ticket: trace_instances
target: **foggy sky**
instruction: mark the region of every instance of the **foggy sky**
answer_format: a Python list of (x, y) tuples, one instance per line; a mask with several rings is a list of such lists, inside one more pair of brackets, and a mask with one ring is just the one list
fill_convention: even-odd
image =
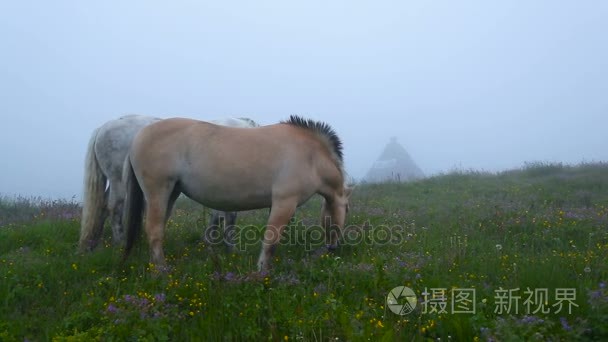
[(93, 128), (129, 112), (163, 117), (182, 116), (204, 119), (247, 116), (263, 124), (272, 124), (294, 113), (330, 123), (344, 140), (347, 171), (360, 180), (394, 135), (427, 175), (459, 168), (493, 171), (519, 167), (526, 161), (570, 162), (608, 161), (608, 3), (603, 1), (355, 1), (351, 0), (263, 1), (43, 1), (22, 0), (0, 2), (0, 194), (71, 198), (81, 196), (85, 149)]

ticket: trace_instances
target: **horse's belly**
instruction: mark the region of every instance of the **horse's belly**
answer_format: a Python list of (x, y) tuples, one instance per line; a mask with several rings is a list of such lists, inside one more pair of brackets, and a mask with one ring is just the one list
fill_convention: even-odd
[(197, 202), (207, 207), (218, 210), (227, 211), (240, 211), (257, 209), (270, 207), (272, 198), (270, 188), (266, 189), (231, 189), (230, 185), (219, 187), (200, 184), (197, 186), (187, 186), (180, 189), (187, 196)]

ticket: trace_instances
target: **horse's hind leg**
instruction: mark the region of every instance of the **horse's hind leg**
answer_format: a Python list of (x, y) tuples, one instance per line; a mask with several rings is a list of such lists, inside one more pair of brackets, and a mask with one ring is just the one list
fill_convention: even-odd
[(176, 201), (179, 196), (181, 192), (175, 187), (171, 193), (169, 199), (167, 203), (165, 219), (165, 227), (166, 225), (168, 220), (172, 213), (172, 210)]
[(161, 269), (165, 267), (166, 263), (163, 248), (164, 232), (166, 223), (172, 206), (175, 199), (174, 184), (170, 184), (159, 189), (154, 189), (154, 191), (146, 193), (146, 215), (145, 229), (148, 239), (151, 256), (151, 263)]
[(122, 221), (124, 203), (126, 192), (126, 188), (121, 180), (113, 180), (110, 182), (109, 197), (109, 211), (113, 237), (113, 244), (116, 246), (120, 246), (124, 244), (125, 240), (125, 233)]
[(281, 200), (273, 200), (271, 211), (264, 237), (262, 248), (258, 263), (258, 267), (259, 271), (265, 271), (269, 270), (270, 262), (276, 248), (276, 245), (279, 243), (281, 236), (283, 230), (288, 223), (290, 219), (294, 214), (297, 206), (297, 199), (283, 199)]

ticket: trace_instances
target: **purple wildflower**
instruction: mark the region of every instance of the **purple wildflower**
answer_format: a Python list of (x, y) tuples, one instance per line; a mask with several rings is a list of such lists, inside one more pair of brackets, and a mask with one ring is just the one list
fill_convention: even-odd
[(581, 217), (583, 216), (578, 213), (571, 211), (567, 211), (566, 213), (565, 211), (564, 217), (570, 219), (575, 219), (575, 220), (583, 218)]
[(544, 323), (544, 320), (539, 318), (536, 316), (526, 316), (520, 320), (521, 323), (526, 324), (540, 324)]
[(107, 312), (111, 314), (115, 314), (119, 312), (119, 309), (113, 304), (109, 304), (107, 308)]
[(294, 274), (290, 274), (286, 275), (280, 275), (277, 279), (278, 282), (284, 284), (293, 286), (294, 285), (299, 285), (300, 283), (300, 281), (298, 277)]
[(589, 291), (589, 303), (592, 304), (597, 302), (601, 300), (603, 296), (603, 294), (601, 290), (596, 290), (594, 291)]
[(154, 298), (156, 302), (164, 302), (166, 299), (166, 295), (163, 293), (158, 293), (160, 294), (156, 294)]
[(229, 282), (235, 282), (236, 279), (237, 281), (237, 277), (233, 272), (229, 272), (224, 275), (224, 280), (228, 281)]
[(74, 213), (69, 211), (64, 211), (60, 215), (59, 214), (60, 218), (68, 220), (69, 219), (71, 219), (75, 217)]
[(571, 331), (572, 329), (572, 328), (568, 323), (567, 319), (564, 317), (560, 317), (560, 322), (562, 326), (565, 331)]
[(141, 298), (139, 304), (139, 306), (144, 307), (148, 306), (149, 302), (150, 301), (146, 298)]

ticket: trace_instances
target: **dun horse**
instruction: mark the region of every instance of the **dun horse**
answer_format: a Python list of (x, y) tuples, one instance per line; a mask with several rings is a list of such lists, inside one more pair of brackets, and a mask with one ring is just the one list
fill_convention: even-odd
[(125, 226), (127, 230), (126, 256), (131, 250), (135, 240), (140, 234), (144, 211), (145, 215), (145, 229), (151, 253), (151, 262), (157, 266), (165, 266), (163, 247), (165, 225), (176, 198), (181, 193), (210, 208), (227, 211), (238, 211), (265, 208), (271, 208), (258, 263), (259, 270), (267, 270), (274, 250), (280, 239), (282, 231), (298, 207), (315, 194), (320, 194), (324, 199), (321, 221), (326, 230), (328, 248), (336, 248), (338, 240), (338, 233), (344, 225), (351, 190), (346, 186), (341, 141), (331, 127), (323, 123), (292, 116), (289, 120), (273, 125), (247, 129), (224, 127), (205, 122), (180, 118), (168, 119), (146, 126), (135, 138), (125, 163), (128, 191), (125, 213)]
[[(144, 127), (162, 119), (154, 117), (139, 115), (128, 115), (107, 122), (94, 131), (88, 145), (85, 164), (84, 191), (80, 239), (79, 246), (81, 251), (94, 249), (98, 244), (102, 236), (104, 223), (107, 217), (110, 216), (114, 244), (124, 244), (124, 231), (121, 222), (123, 214), (123, 205), (126, 194), (126, 187), (122, 179), (123, 165), (134, 137)], [(255, 127), (259, 126), (252, 120), (247, 118), (239, 119), (228, 119), (212, 121), (218, 124), (234, 127)], [(224, 218), (226, 227), (233, 225), (236, 218), (236, 213), (224, 213), (212, 211), (211, 227), (218, 225), (220, 218)]]

